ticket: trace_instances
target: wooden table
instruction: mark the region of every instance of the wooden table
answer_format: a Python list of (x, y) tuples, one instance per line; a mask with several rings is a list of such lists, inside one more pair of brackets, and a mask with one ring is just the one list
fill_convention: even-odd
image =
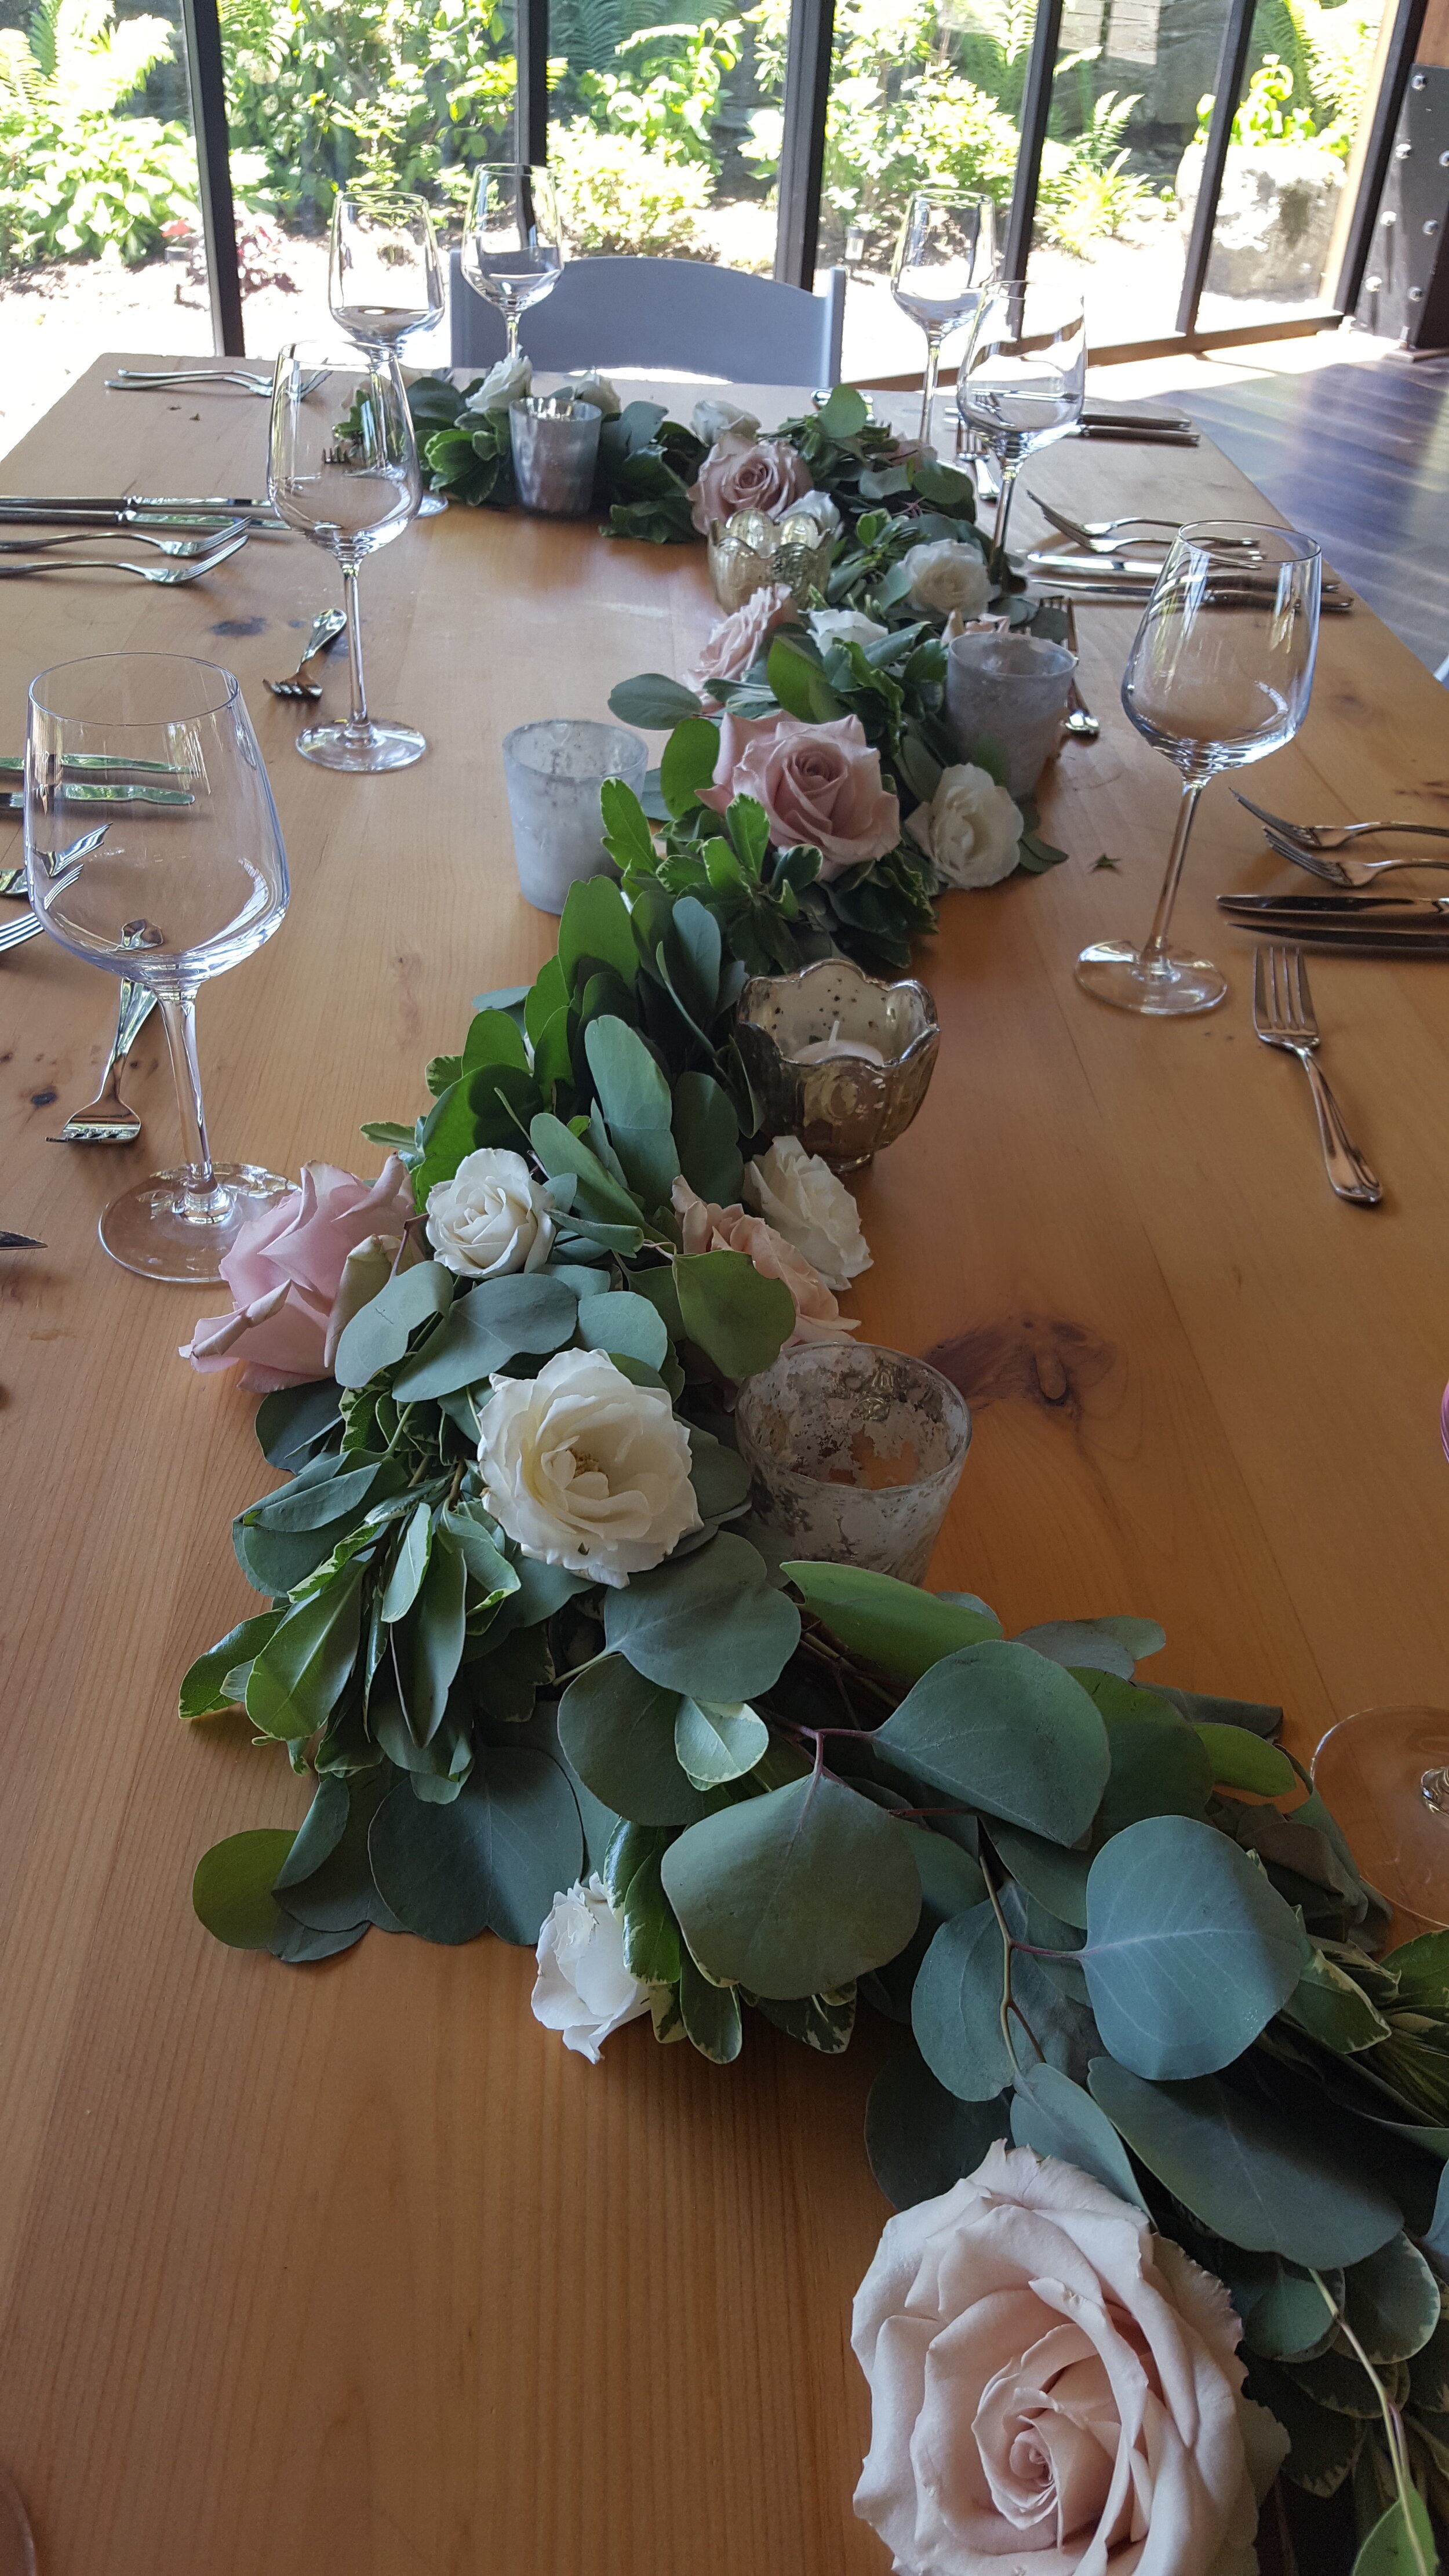
[[(114, 1016), (114, 985), (41, 941), (3, 964), (3, 1224), (45, 1237), (44, 1253), (2, 1256), (7, 1522), (0, 1812), (0, 2445), (33, 2509), (46, 2576), (781, 2576), (881, 2576), (882, 2551), (849, 2511), (867, 2406), (847, 2345), (848, 2304), (885, 2214), (859, 2143), (878, 2033), (830, 2064), (752, 2021), (743, 2064), (728, 2074), (634, 2029), (592, 2070), (530, 2019), (531, 1957), (487, 1940), (457, 1952), (376, 1936), (337, 1964), (296, 1974), (216, 1947), (189, 1912), (192, 1865), (219, 1834), (301, 1816), (304, 1788), (238, 1725), (179, 1726), (175, 1685), (188, 1660), (249, 1608), (226, 1523), (262, 1484), (247, 1398), (176, 1360), (201, 1301), (112, 1267), (94, 1237), (102, 1201), (174, 1150), (175, 1106), (153, 1021), (125, 1084), (149, 1128), (131, 1154), (57, 1150), (44, 1139), (92, 1089)], [(1220, 887), (1273, 881), (1247, 817), (1215, 786), (1202, 814), (1180, 920), (1232, 973), (1228, 1006), (1184, 1025), (1120, 1018), (1076, 991), (1071, 960), (1092, 934), (1146, 931), (1176, 798), (1176, 777), (1128, 729), (1116, 701), (1132, 616), (1084, 611), (1084, 684), (1104, 738), (1066, 753), (1044, 819), (1072, 859), (1052, 876), (945, 901), (940, 941), (921, 954), (948, 1036), (924, 1113), (860, 1187), (875, 1263), (853, 1298), (869, 1336), (918, 1350), (967, 1334), (977, 1437), (933, 1577), (983, 1593), (1008, 1623), (1124, 1609), (1163, 1620), (1165, 1679), (1283, 1702), (1297, 1752), (1356, 1707), (1447, 1695), (1449, 1490), (1436, 1409), (1449, 1361), (1449, 973), (1333, 960), (1313, 967), (1330, 1066), (1388, 1194), (1376, 1215), (1331, 1198), (1300, 1073), (1252, 1041), (1247, 944), (1211, 912)], [(19, 744), (31, 673), (77, 652), (144, 648), (212, 653), (239, 670), (270, 766), (293, 865), (293, 911), (279, 938), (202, 999), (203, 1053), (216, 1146), (294, 1171), (304, 1156), (375, 1169), (358, 1122), (416, 1111), (426, 1057), (460, 1041), (473, 992), (534, 973), (555, 935), (516, 895), (498, 745), (507, 726), (541, 714), (600, 715), (616, 678), (683, 667), (710, 614), (702, 551), (603, 544), (591, 530), (453, 510), (412, 530), (363, 575), (374, 708), (422, 723), (435, 749), (409, 773), (349, 781), (293, 756), (298, 712), (265, 695), (336, 576), (301, 542), (256, 542), (203, 587), (172, 593), (78, 578), (8, 590), (0, 660), (0, 741)], [(1261, 782), (1280, 811), (1444, 811), (1445, 695), (1368, 614), (1327, 622), (1309, 724)], [(248, 397), (107, 395), (105, 359), (6, 462), (8, 489), (256, 490), (267, 414)], [(1242, 477), (1207, 448), (1056, 448), (1030, 476), (1071, 506), (1264, 512)]]

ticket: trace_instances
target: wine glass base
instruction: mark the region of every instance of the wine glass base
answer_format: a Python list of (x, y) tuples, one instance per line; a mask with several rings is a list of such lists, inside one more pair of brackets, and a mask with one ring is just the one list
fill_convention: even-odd
[(1083, 950), (1075, 965), (1076, 980), (1085, 991), (1113, 1007), (1147, 1016), (1183, 1016), (1214, 1009), (1225, 999), (1228, 989), (1226, 977), (1213, 962), (1169, 950), (1150, 961), (1124, 941), (1101, 941)]
[(101, 1215), (98, 1231), (103, 1248), (118, 1264), (139, 1275), (167, 1284), (214, 1285), (221, 1281), (220, 1265), (244, 1225), (264, 1214), (292, 1189), (292, 1183), (257, 1166), (219, 1162), (213, 1166), (215, 1201), (213, 1213), (199, 1217), (187, 1213), (184, 1198), (191, 1174), (185, 1169), (156, 1173), (109, 1204)]
[(1449, 1812), (1425, 1796), (1424, 1780), (1449, 1765), (1449, 1711), (1422, 1706), (1372, 1708), (1342, 1721), (1324, 1736), (1311, 1765), (1314, 1785), (1350, 1839), (1356, 1862), (1365, 1878), (1404, 1913), (1433, 1928), (1449, 1926)]
[(449, 504), (447, 496), (433, 492), (425, 492), (420, 499), (417, 516), (428, 517), (439, 515), (447, 511)]
[(365, 728), (355, 729), (347, 722), (308, 727), (297, 736), (296, 749), (309, 761), (333, 770), (362, 773), (382, 772), (410, 765), (427, 751), (426, 738), (418, 731), (401, 725), (369, 722)]

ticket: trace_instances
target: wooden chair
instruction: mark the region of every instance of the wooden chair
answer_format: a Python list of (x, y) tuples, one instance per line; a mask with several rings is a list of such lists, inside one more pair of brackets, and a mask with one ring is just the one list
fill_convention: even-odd
[[(622, 256), (580, 259), (566, 264), (556, 286), (522, 317), (519, 344), (537, 367), (554, 373), (615, 366), (643, 373), (662, 368), (746, 383), (833, 387), (840, 379), (846, 273), (838, 267), (828, 272), (821, 295), (756, 275), (694, 261)], [(451, 364), (456, 368), (491, 366), (506, 350), (503, 316), (462, 280), (459, 252), (451, 253)]]

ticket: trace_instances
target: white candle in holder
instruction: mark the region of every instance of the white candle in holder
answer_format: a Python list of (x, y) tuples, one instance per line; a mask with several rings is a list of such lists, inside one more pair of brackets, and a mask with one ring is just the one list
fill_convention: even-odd
[(829, 1038), (812, 1041), (795, 1049), (788, 1061), (795, 1063), (813, 1065), (841, 1059), (853, 1059), (882, 1067), (887, 1060), (882, 1050), (864, 1039), (840, 1038), (840, 1020), (837, 1016), (833, 1022)]

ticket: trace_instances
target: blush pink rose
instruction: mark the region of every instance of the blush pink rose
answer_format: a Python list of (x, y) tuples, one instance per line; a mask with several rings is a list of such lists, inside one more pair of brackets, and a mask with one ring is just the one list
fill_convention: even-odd
[(891, 2549), (899, 2576), (994, 2576), (1026, 2565), (1046, 2576), (1254, 2576), (1257, 2509), (1288, 2447), (1275, 2419), (1242, 2395), (1241, 2328), (1224, 2286), (1155, 2232), (1145, 2215), (1072, 2166), (996, 2143), (974, 2176), (890, 2219), (854, 2306), (852, 2344), (872, 2390), (872, 2435), (854, 2506)]
[(795, 501), (814, 488), (812, 476), (798, 452), (787, 441), (754, 439), (735, 429), (717, 439), (702, 464), (698, 483), (689, 490), (694, 527), (702, 534), (737, 511), (751, 509), (779, 519)]
[(700, 695), (707, 694), (711, 680), (742, 681), (778, 627), (799, 622), (799, 613), (788, 585), (777, 583), (761, 587), (731, 615), (715, 624), (685, 680)]
[(701, 803), (723, 814), (734, 797), (748, 794), (764, 806), (773, 842), (781, 848), (804, 843), (821, 850), (823, 880), (827, 881), (854, 866), (884, 856), (901, 838), (900, 804), (883, 786), (878, 753), (868, 744), (860, 719), (852, 714), (824, 724), (810, 724), (785, 712), (750, 721), (725, 713), (712, 785), (701, 792)]
[(301, 1186), (243, 1228), (219, 1267), (234, 1300), (232, 1313), (200, 1319), (181, 1355), (203, 1372), (242, 1364), (241, 1385), (262, 1394), (329, 1374), (342, 1325), (382, 1286), (400, 1249), (405, 1228), (417, 1214), (410, 1176), (397, 1155), (390, 1155), (373, 1185), (324, 1162), (303, 1165)]
[(796, 1306), (796, 1327), (783, 1347), (788, 1349), (823, 1340), (843, 1340), (858, 1329), (858, 1320), (842, 1316), (836, 1298), (812, 1264), (775, 1229), (737, 1204), (724, 1207), (698, 1198), (681, 1175), (673, 1184), (672, 1203), (681, 1220), (683, 1252), (691, 1256), (719, 1249), (743, 1253), (763, 1277), (781, 1279), (790, 1290)]

